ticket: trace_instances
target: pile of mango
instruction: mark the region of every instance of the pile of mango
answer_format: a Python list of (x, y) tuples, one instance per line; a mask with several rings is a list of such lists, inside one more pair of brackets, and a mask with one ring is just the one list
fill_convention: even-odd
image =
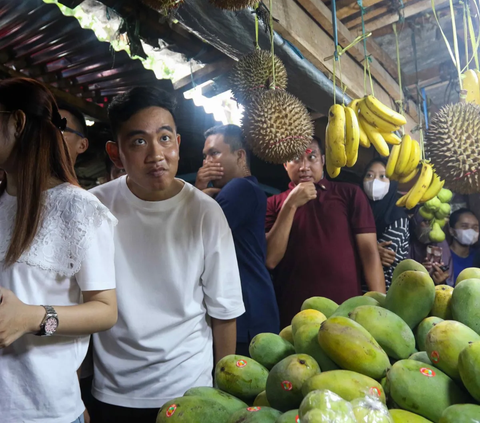
[(156, 423), (300, 423), (480, 423), (480, 268), (467, 269), (459, 275), (455, 288), (444, 285), (435, 286), (427, 270), (414, 260), (405, 260), (396, 267), (388, 295), (375, 292), (352, 298), (339, 305), (326, 298), (316, 297), (306, 300), (301, 310), (280, 334), (265, 333), (257, 335), (250, 344), (250, 357), (231, 355), (220, 360), (215, 369), (215, 388), (208, 387), (192, 388), (182, 397), (168, 402), (159, 411)]

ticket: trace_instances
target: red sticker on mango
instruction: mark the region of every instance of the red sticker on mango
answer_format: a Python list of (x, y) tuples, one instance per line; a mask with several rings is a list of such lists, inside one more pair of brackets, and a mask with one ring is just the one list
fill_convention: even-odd
[(427, 368), (421, 368), (420, 371), (422, 374), (428, 377), (434, 377), (436, 376), (435, 372), (431, 369)]
[(245, 360), (239, 360), (238, 362), (237, 360), (236, 366), (240, 368), (242, 368), (246, 366), (247, 365), (247, 361)]
[(438, 363), (440, 358), (440, 356), (438, 352), (436, 351), (432, 351), (431, 356), (432, 357), (430, 357), (433, 363)]
[(291, 391), (293, 388), (293, 384), (290, 382), (288, 381), (284, 381), (281, 383), (283, 390), (287, 391)]
[(174, 404), (172, 405), (168, 408), (166, 413), (166, 417), (168, 417), (168, 418), (173, 416), (177, 408), (177, 405)]
[(252, 412), (256, 412), (261, 410), (261, 407), (250, 407), (246, 409), (248, 410), (246, 411)]
[(381, 392), (379, 388), (375, 387), (371, 387), (369, 391), (370, 395), (374, 396), (381, 397)]

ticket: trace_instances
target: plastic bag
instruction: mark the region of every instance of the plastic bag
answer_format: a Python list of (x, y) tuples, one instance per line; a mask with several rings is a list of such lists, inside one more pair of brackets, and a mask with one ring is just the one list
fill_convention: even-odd
[(303, 400), (299, 409), (299, 415), (301, 423), (356, 423), (356, 421), (351, 404), (336, 394), (328, 390), (316, 390), (309, 393)]
[(352, 401), (351, 402), (356, 420), (357, 423), (394, 423), (392, 418), (389, 413), (387, 408), (379, 399), (369, 396), (363, 398), (359, 398)]

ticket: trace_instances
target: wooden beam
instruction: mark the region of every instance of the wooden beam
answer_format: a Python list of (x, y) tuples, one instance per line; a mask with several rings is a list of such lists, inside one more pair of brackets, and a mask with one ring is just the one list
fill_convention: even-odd
[[(429, 85), (438, 81), (449, 80), (450, 76), (457, 77), (456, 70), (452, 62), (449, 60), (424, 70), (419, 71), (418, 74), (419, 86), (422, 87), (426, 85)], [(416, 85), (417, 79), (417, 75), (415, 73), (404, 76), (405, 86), (410, 87)]]
[[(380, 16), (388, 12), (391, 9), (387, 6), (379, 6), (365, 14), (364, 17), (365, 22), (368, 22), (379, 16)], [(361, 29), (361, 16), (359, 16), (355, 18), (345, 23), (345, 24), (348, 29)]]
[(226, 57), (217, 61), (206, 65), (192, 74), (185, 77), (181, 79), (174, 84), (174, 89), (179, 92), (184, 92), (189, 90), (193, 88), (194, 84), (199, 85), (219, 76), (225, 73), (229, 72), (235, 62), (234, 60)]
[[(104, 122), (108, 121), (108, 117), (106, 109), (103, 108), (94, 103), (86, 101), (80, 98), (47, 84), (44, 83), (57, 99), (70, 104), (78, 109), (83, 113), (91, 117)], [(28, 75), (14, 70), (0, 64), (0, 72), (11, 77), (29, 77)]]
[[(336, 5), (337, 9), (337, 19), (341, 20), (354, 14), (360, 11), (359, 6), (356, 0), (339, 0)], [(382, 2), (384, 0), (364, 0), (362, 3), (364, 8), (370, 7)]]
[[(397, 67), (395, 62), (382, 50), (380, 46), (371, 39), (368, 38), (367, 45), (368, 50), (376, 60), (372, 62), (371, 67), (372, 75), (392, 98), (398, 99), (400, 91), (398, 84), (393, 77), (397, 75)], [(320, 0), (297, 0), (301, 5), (324, 30), (329, 34), (333, 33), (332, 17), (330, 9)], [(341, 22), (337, 22), (338, 37), (339, 43), (343, 48), (348, 45), (356, 38)], [(363, 44), (359, 43), (348, 50), (348, 53), (360, 64), (364, 58)], [(379, 62), (381, 62), (388, 68), (388, 72), (382, 66)], [(412, 113), (412, 117), (416, 117), (416, 112)], [(330, 40), (329, 44), (333, 47), (333, 42)], [(363, 75), (360, 81), (363, 82)], [(416, 110), (413, 106), (411, 110)]]

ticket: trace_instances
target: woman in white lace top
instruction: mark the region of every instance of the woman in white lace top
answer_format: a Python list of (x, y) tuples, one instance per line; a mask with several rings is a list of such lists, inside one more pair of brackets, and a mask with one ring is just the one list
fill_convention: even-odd
[(73, 168), (61, 131), (66, 123), (60, 116), (53, 96), (43, 85), (30, 79), (17, 78), (0, 82), (0, 168), (5, 170), (0, 186), (0, 418), (2, 423), (34, 422), (43, 423), (59, 423), (82, 422), (84, 409), (80, 394), (77, 372), (87, 351), (89, 334), (110, 329), (117, 320), (115, 288), (113, 230), (116, 220), (97, 198), (78, 187)]

